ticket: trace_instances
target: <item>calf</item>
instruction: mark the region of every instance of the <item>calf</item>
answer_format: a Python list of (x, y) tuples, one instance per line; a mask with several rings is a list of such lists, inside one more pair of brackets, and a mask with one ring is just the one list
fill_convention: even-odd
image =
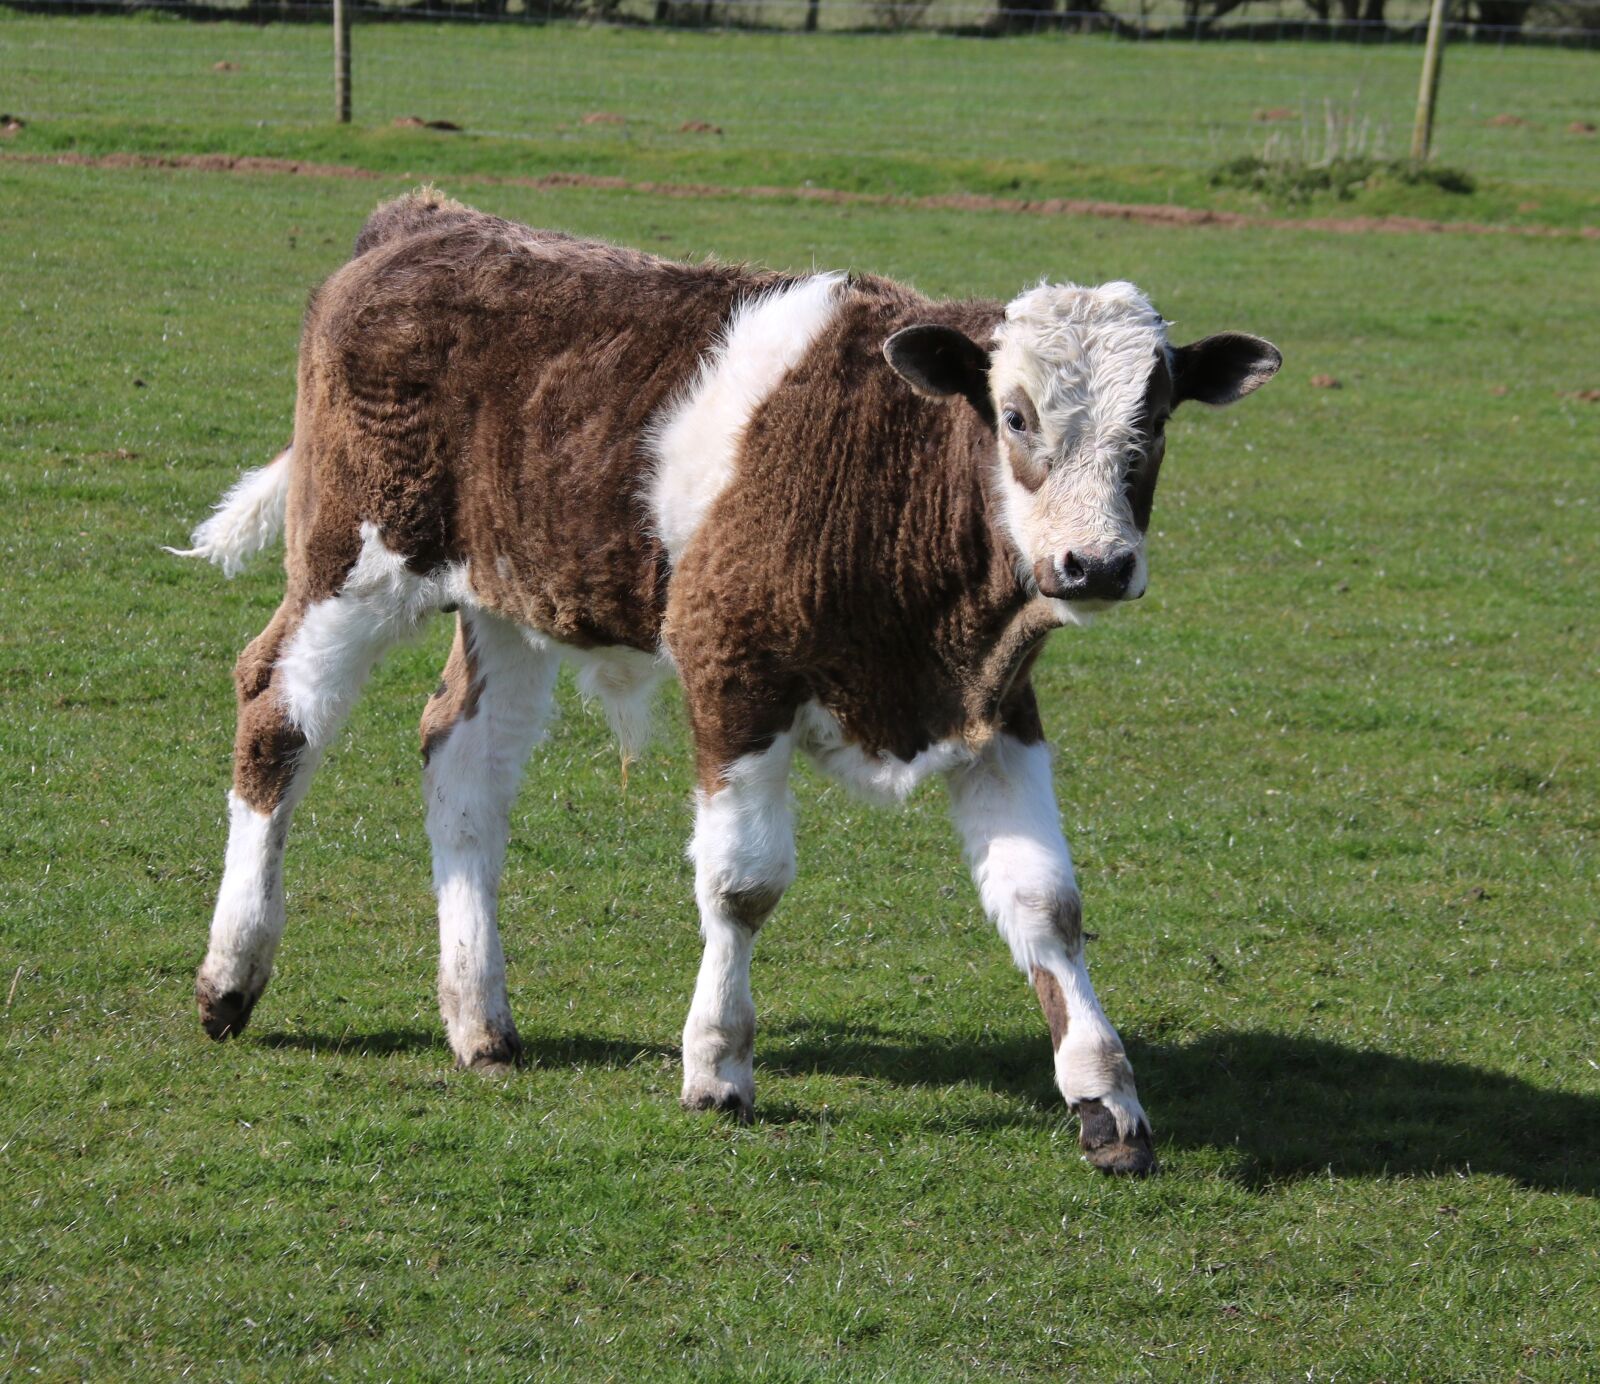
[(1169, 413), (1186, 399), (1229, 404), (1272, 376), (1281, 359), (1270, 343), (1233, 333), (1174, 348), (1161, 318), (1133, 285), (1042, 285), (1009, 302), (934, 302), (885, 279), (678, 263), (491, 218), (426, 192), (379, 209), (349, 262), (316, 293), (305, 316), (292, 447), (230, 493), (188, 550), (233, 570), (286, 524), (288, 587), (279, 610), (237, 663), (238, 723), (225, 872), (196, 990), (202, 1024), (215, 1039), (240, 1032), (265, 987), (284, 923), (281, 863), (290, 816), (369, 672), (384, 652), (438, 611), (456, 611), (455, 645), (421, 721), (425, 792), (440, 928), (439, 1002), (460, 1065), (499, 1072), (519, 1058), (495, 913), (510, 810), (526, 757), (547, 723), (559, 662), (572, 661), (630, 755), (642, 745), (653, 686), (669, 668), (682, 679), (699, 780), (691, 854), (705, 950), (683, 1037), (683, 1105), (752, 1116), (754, 1012), (748, 979), (753, 941), (796, 872), (787, 774), (797, 750), (867, 797), (900, 801), (928, 776), (942, 776), (983, 905), (1035, 987), (1051, 1032), (1057, 1085), (1081, 1122), (1081, 1148), (1098, 1168), (1136, 1174), (1152, 1167), (1150, 1131), (1120, 1039), (1098, 1003), (1086, 968), (1078, 893), (1029, 672), (1047, 633), (1145, 592), (1145, 539)]

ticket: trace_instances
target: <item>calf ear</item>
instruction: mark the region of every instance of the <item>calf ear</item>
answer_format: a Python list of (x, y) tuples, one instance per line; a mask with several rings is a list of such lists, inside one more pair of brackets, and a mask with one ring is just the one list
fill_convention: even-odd
[(1277, 372), (1282, 362), (1281, 352), (1265, 339), (1241, 333), (1222, 333), (1174, 349), (1174, 405), (1189, 398), (1217, 406), (1230, 404), (1258, 388)]
[(963, 396), (992, 428), (996, 420), (988, 386), (989, 356), (983, 349), (958, 329), (935, 325), (915, 325), (894, 333), (883, 344), (883, 353), (890, 366), (919, 393), (931, 397)]

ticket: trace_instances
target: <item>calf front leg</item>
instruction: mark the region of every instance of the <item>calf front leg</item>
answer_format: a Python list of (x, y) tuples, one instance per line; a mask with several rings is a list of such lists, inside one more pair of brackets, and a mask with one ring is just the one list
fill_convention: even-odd
[(747, 1122), (753, 1117), (755, 1011), (749, 983), (754, 937), (795, 876), (795, 855), (787, 779), (792, 753), (791, 737), (784, 733), (764, 752), (742, 756), (721, 772), (720, 781), (702, 787), (697, 796), (696, 827), (691, 847), (704, 948), (697, 983), (683, 1034), (684, 1077), (681, 1100), (686, 1109), (721, 1109)]
[(1154, 1167), (1150, 1126), (1137, 1096), (1133, 1074), (1120, 1039), (1098, 1003), (1085, 963), (1080, 899), (1054, 796), (1048, 746), (1003, 734), (996, 737), (974, 763), (949, 775), (952, 810), (985, 910), (1007, 942), (1018, 967), (1032, 979), (1051, 1032), (1058, 1088), (1081, 1122), (1080, 1145), (1089, 1162), (1106, 1172), (1143, 1175)]

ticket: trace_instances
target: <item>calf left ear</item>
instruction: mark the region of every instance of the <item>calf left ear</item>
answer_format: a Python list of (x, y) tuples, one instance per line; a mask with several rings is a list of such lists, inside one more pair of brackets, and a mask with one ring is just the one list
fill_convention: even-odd
[(988, 387), (989, 354), (958, 329), (935, 325), (915, 325), (896, 332), (885, 341), (882, 351), (891, 368), (919, 393), (929, 397), (963, 396), (992, 428), (996, 419)]
[(1267, 340), (1241, 333), (1223, 333), (1205, 338), (1186, 346), (1174, 348), (1174, 405), (1189, 398), (1215, 406), (1230, 404), (1261, 386), (1277, 372), (1283, 362), (1280, 351)]

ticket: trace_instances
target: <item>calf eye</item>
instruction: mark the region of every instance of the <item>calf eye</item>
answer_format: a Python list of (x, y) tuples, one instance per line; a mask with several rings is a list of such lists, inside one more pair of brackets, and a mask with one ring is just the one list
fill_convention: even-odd
[(1021, 414), (1016, 409), (1006, 409), (1003, 415), (1004, 424), (1008, 430), (1019, 435), (1026, 432), (1026, 424)]

